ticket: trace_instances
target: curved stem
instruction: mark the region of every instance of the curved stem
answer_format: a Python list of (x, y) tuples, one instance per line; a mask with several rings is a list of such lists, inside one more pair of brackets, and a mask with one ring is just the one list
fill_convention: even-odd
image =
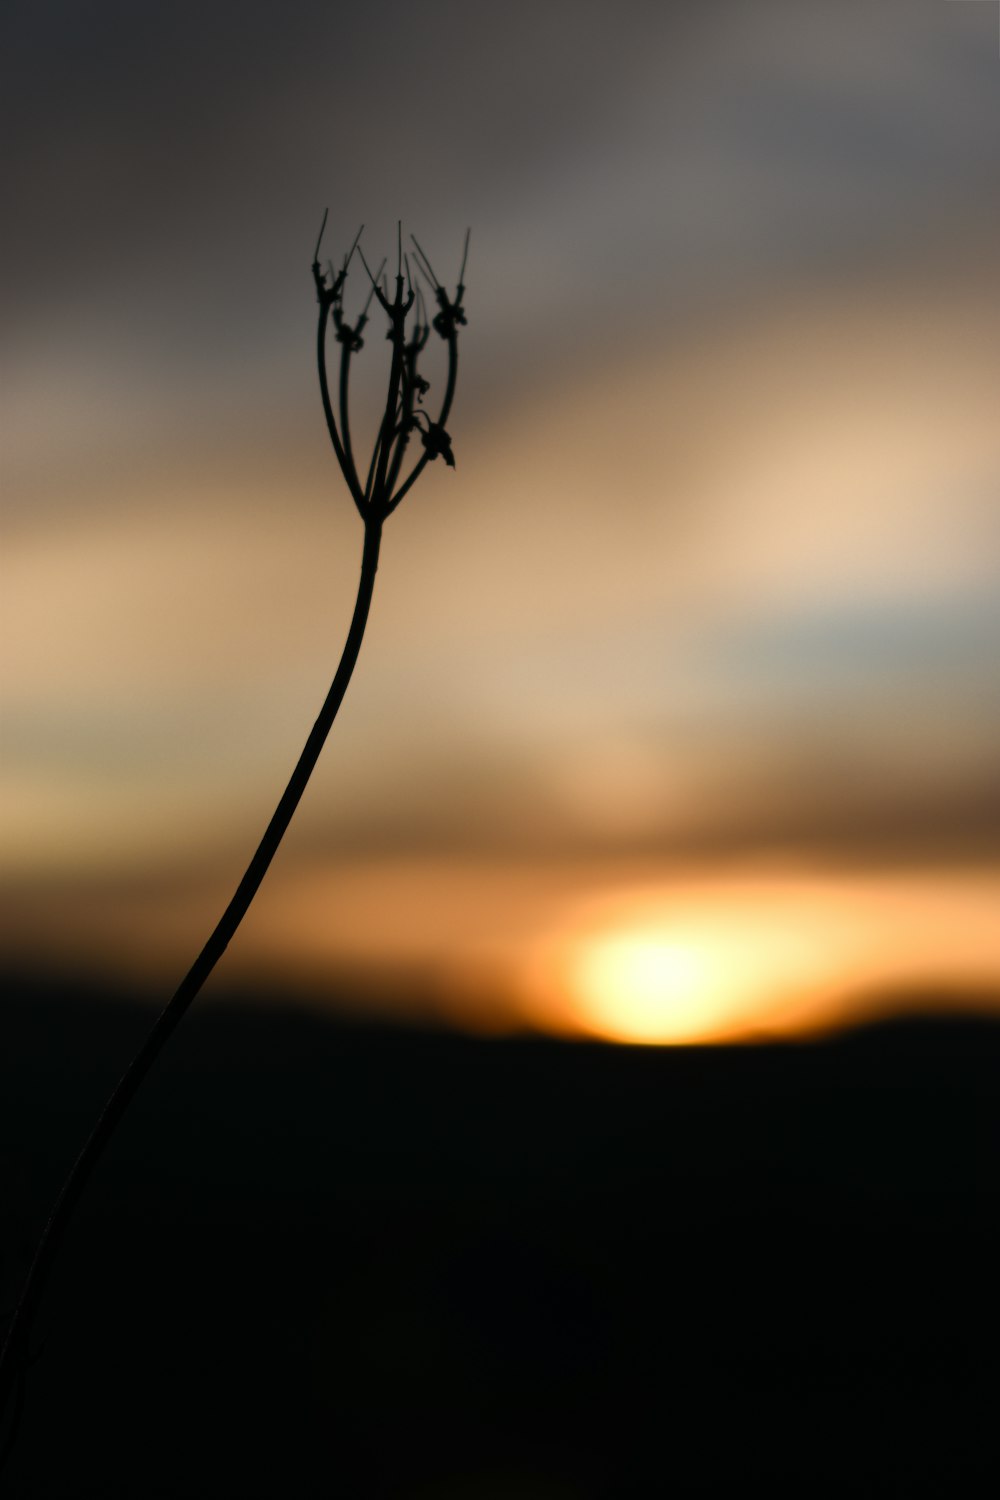
[(263, 879), (302, 796), (344, 696), (358, 658), (372, 599), (381, 538), (381, 524), (371, 517), (366, 522), (359, 590), (344, 649), (326, 698), (289, 781), (262, 838), (226, 910), (195, 961), (118, 1082), (60, 1192), (39, 1243), (0, 1353), (0, 1416), (12, 1394), (16, 1397), (10, 1431), (0, 1452), (1, 1469), (15, 1440), (28, 1338), (56, 1251), (87, 1183), (127, 1107), (167, 1041), (202, 988), (236, 932)]
[(364, 509), (357, 479), (352, 473), (353, 467), (348, 468), (345, 454), (334, 416), (329, 388), (326, 364), (326, 332), (329, 319), (329, 300), (321, 296), (317, 335), (317, 360), (321, 399), (329, 433), (338, 463), (343, 473), (359, 512), (364, 516)]
[[(445, 392), (436, 425), (443, 427), (448, 418), (453, 400), (456, 386), (458, 362), (457, 337), (453, 327), (448, 339), (448, 374)], [(422, 473), (429, 460), (429, 455), (425, 450), (407, 478), (396, 493), (386, 502), (385, 511), (386, 517), (394, 511)], [(396, 483), (398, 471), (391, 482)]]
[(351, 352), (349, 343), (345, 341), (342, 348), (339, 383), (339, 393), (341, 424), (341, 434), (344, 457), (345, 478), (356, 502), (360, 492), (360, 487), (352, 449), (349, 422), (348, 389), (350, 368)]
[(378, 459), (372, 492), (372, 499), (381, 519), (387, 494), (386, 478), (397, 415), (400, 385), (403, 369), (404, 327), (405, 309), (402, 303), (402, 277), (397, 275), (396, 299), (390, 314), (392, 343), (392, 353), (386, 409), (379, 435)]

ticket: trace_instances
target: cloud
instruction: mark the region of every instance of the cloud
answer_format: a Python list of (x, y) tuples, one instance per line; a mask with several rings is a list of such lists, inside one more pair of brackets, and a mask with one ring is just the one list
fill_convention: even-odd
[[(574, 378), (456, 426), (459, 473), (431, 474), (390, 525), (362, 669), (319, 775), (312, 805), (322, 841), (389, 847), (685, 847), (805, 844), (834, 851), (984, 846), (996, 828), (989, 787), (1000, 730), (989, 696), (1000, 631), (995, 606), (1000, 455), (991, 399), (998, 381), (995, 276), (959, 261), (950, 275), (918, 273), (764, 303), (665, 350), (645, 343), (601, 363), (582, 362)], [(279, 785), (323, 694), (352, 602), (360, 539), (314, 414), (282, 415), (235, 444), (224, 423), (215, 444), (116, 467), (94, 458), (73, 477), (60, 456), (31, 516), (26, 508), (7, 545), (7, 797), (27, 808), (43, 766), (61, 807), (69, 784), (114, 825), (132, 827), (145, 795), (149, 838), (103, 841), (104, 858), (153, 850), (163, 822), (151, 809), (190, 796), (190, 847), (227, 848), (268, 788)], [(13, 861), (57, 850), (23, 824)]]
[(237, 28), (192, 5), (7, 7), (4, 190), (8, 214), (0, 382), (5, 390), (4, 653), (8, 874), (36, 894), (57, 885), (221, 871), (267, 812), (322, 698), (350, 612), (361, 540), (323, 434), (312, 367), (315, 311), (307, 264), (325, 203), (333, 253), (366, 221), (366, 244), (391, 243), (399, 213), (450, 270), (471, 220), (470, 315), (454, 427), (458, 474), (430, 474), (390, 526), (361, 667), (291, 843), (300, 853), (498, 859), (671, 858), (795, 849), (822, 864), (995, 858), (998, 496), (995, 30), (989, 6), (880, 4), (546, 5), (314, 5), (244, 6)]

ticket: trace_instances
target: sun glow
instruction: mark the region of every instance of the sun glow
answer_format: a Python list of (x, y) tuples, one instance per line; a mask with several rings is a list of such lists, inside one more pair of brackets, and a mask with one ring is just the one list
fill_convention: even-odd
[(715, 1029), (724, 1000), (720, 993), (718, 967), (710, 950), (654, 931), (635, 931), (596, 937), (583, 943), (569, 966), (569, 984), (579, 1003), (581, 1020), (592, 1023), (595, 1031), (637, 1041), (685, 1040)]
[(564, 988), (572, 1015), (581, 1027), (598, 1035), (635, 1043), (686, 1043), (745, 1034), (759, 1025), (768, 1011), (811, 986), (810, 944), (795, 930), (742, 920), (730, 912), (715, 920), (687, 915), (678, 923), (644, 921), (583, 936), (569, 950), (564, 960)]
[(838, 879), (761, 873), (740, 878), (711, 878), (626, 890), (585, 905), (537, 950), (529, 977), (529, 1009), (550, 1030), (640, 1044), (695, 1044), (821, 1033), (893, 1005), (893, 993), (913, 998), (921, 986), (966, 987), (969, 994), (994, 992), (1000, 973), (1000, 948), (996, 935), (996, 879), (952, 874), (948, 882), (916, 877)]

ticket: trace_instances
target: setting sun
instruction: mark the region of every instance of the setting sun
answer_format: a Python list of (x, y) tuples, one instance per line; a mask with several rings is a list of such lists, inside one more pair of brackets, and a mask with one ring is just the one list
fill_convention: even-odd
[(995, 935), (996, 880), (952, 871), (948, 885), (913, 876), (826, 877), (749, 870), (743, 874), (634, 887), (585, 903), (536, 950), (526, 985), (529, 1011), (537, 1022), (559, 1032), (635, 1044), (694, 1044), (816, 1034), (892, 1009), (898, 1000), (912, 1007), (921, 985), (962, 990), (971, 1005), (979, 994), (987, 1007), (1000, 973), (1000, 956)]
[(720, 988), (719, 966), (711, 950), (655, 931), (636, 931), (597, 937), (583, 944), (570, 966), (569, 985), (579, 1003), (581, 1021), (591, 1023), (595, 1031), (638, 1042), (684, 1041), (715, 1029), (725, 1009), (724, 988)]
[(780, 902), (769, 910), (731, 897), (715, 909), (695, 911), (682, 902), (653, 915), (640, 906), (633, 915), (581, 936), (569, 947), (563, 964), (565, 992), (572, 1015), (581, 1028), (607, 1038), (634, 1043), (685, 1043), (724, 1039), (754, 1032), (790, 1000), (816, 988), (818, 932), (799, 923), (786, 923)]

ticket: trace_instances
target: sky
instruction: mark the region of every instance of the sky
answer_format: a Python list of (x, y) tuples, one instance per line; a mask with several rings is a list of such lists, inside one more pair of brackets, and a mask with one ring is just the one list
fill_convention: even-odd
[[(6, 3), (0, 20), (3, 236), (0, 279), (2, 821), (0, 958), (9, 967), (120, 982), (166, 998), (209, 932), (252, 851), (324, 697), (354, 605), (362, 529), (329, 447), (316, 382), (312, 247), (327, 208), (326, 250), (339, 260), (362, 223), (369, 262), (391, 252), (399, 217), (451, 283), (472, 229), (457, 397), (450, 423), (457, 468), (434, 464), (386, 526), (373, 611), (355, 680), (292, 829), (214, 983), (493, 1031), (520, 1027), (662, 1042), (818, 1032), (875, 1011), (941, 1000), (1000, 1006), (1000, 256), (1000, 16), (975, 0), (683, 0), (679, 3), (381, 4)], [(387, 362), (375, 323), (361, 355), (357, 423), (371, 428)], [(346, 302), (359, 309), (366, 288), (352, 270)]]

